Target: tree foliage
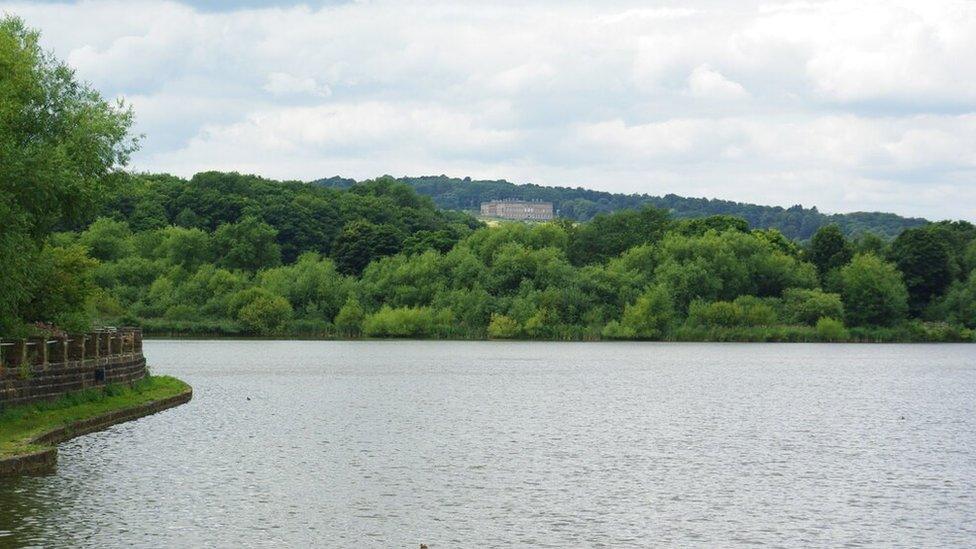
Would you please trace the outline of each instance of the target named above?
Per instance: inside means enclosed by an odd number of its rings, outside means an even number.
[[[12,334],[23,321],[55,319],[35,316],[54,314],[48,307],[36,307],[39,292],[61,291],[50,280],[80,274],[51,271],[52,263],[41,256],[45,237],[58,225],[87,219],[98,199],[111,184],[115,170],[125,164],[136,143],[129,134],[133,114],[124,104],[109,104],[94,89],[76,80],[73,70],[39,47],[39,33],[26,27],[20,19],[4,15],[0,20],[0,181],[0,286],[0,330]],[[56,314],[82,316],[84,312],[79,308],[84,300],[65,297],[59,301],[64,308]],[[55,269],[62,267],[79,268],[84,264],[77,262],[53,263]]]
[[[552,202],[559,217],[577,221],[588,221],[599,215],[651,206],[667,211],[676,219],[706,218],[712,216],[735,218],[753,228],[778,230],[791,239],[803,241],[810,239],[819,228],[835,223],[846,236],[850,237],[869,232],[891,240],[906,228],[922,226],[927,223],[924,219],[902,217],[894,214],[875,212],[859,212],[829,215],[819,212],[816,207],[807,208],[797,205],[786,208],[756,205],[717,199],[683,197],[672,194],[657,196],[642,194],[623,194],[579,188],[549,187],[530,184],[516,184],[503,180],[479,180],[452,178],[445,176],[426,176],[422,177],[404,177],[399,180],[414,188],[419,194],[432,198],[438,207],[451,210],[477,211],[481,203],[496,199],[538,200]],[[347,188],[356,184],[353,180],[334,177],[315,181],[318,185],[330,188]],[[711,227],[721,232],[729,227]]]
[[[853,256],[853,249],[837,225],[829,225],[819,229],[813,236],[810,243],[809,256],[810,261],[815,265],[820,275],[824,276],[831,271],[847,264]]]
[[[894,266],[871,254],[862,254],[854,257],[851,263],[842,268],[840,273],[843,287],[842,297],[848,323],[855,325],[867,325],[890,326],[904,318],[908,310],[908,294],[901,276]]]
[[[941,295],[953,280],[953,267],[948,244],[937,231],[926,228],[906,230],[893,241],[890,248],[889,257],[901,273],[909,294],[909,306],[913,313],[920,313],[936,295]]]

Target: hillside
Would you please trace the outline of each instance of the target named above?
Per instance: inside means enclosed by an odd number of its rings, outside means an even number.
[[[766,206],[715,199],[684,197],[672,194],[660,196],[614,193],[579,188],[549,187],[531,184],[516,184],[503,180],[477,180],[453,178],[442,176],[403,177],[399,180],[414,187],[419,194],[431,197],[439,208],[454,210],[477,210],[481,202],[507,198],[552,201],[559,216],[579,221],[586,221],[598,214],[633,208],[648,204],[667,209],[677,218],[692,218],[723,214],[744,218],[753,228],[775,228],[792,239],[807,240],[822,226],[836,223],[845,235],[853,236],[866,232],[872,232],[887,239],[893,238],[905,229],[924,225],[928,221],[920,218],[908,218],[889,213],[875,212],[859,212],[844,214],[823,214],[815,208]],[[351,179],[333,177],[312,182],[324,186],[342,188],[355,184]]]

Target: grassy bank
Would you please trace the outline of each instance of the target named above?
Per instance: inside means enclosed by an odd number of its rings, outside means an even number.
[[[40,449],[37,445],[31,444],[31,440],[44,433],[79,421],[115,411],[145,404],[178,395],[189,389],[187,384],[175,378],[167,376],[152,376],[139,381],[130,386],[115,385],[73,393],[55,401],[10,408],[0,413],[0,459]]]

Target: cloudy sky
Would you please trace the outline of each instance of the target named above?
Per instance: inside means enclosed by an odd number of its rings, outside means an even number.
[[[817,206],[826,211],[880,210],[927,217],[976,219],[976,2],[752,2],[744,0],[658,3],[545,1],[533,2],[291,2],[158,1],[0,2],[0,10],[18,15],[43,32],[45,44],[106,95],[125,97],[135,108],[144,149],[133,158],[132,168],[188,175],[207,169],[236,170],[277,178],[441,174],[585,187],[612,191],[716,197],[767,204]]]

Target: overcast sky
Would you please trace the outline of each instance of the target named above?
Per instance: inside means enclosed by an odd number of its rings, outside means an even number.
[[[132,168],[188,175],[207,169],[234,170],[278,178],[441,174],[593,188],[612,191],[713,197],[784,206],[800,203],[831,212],[878,210],[929,217],[976,219],[976,2],[670,2],[449,2],[160,2],[154,1],[0,2],[0,10],[19,15],[44,33],[44,43],[108,97],[122,96],[136,108],[138,132],[146,135]]]

